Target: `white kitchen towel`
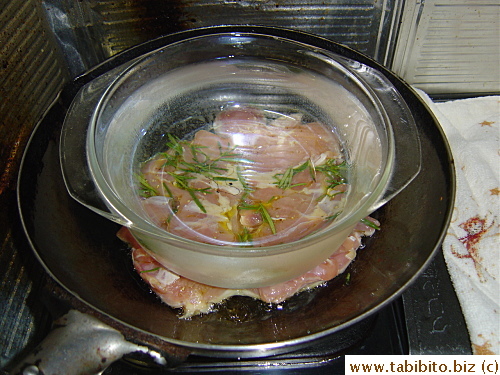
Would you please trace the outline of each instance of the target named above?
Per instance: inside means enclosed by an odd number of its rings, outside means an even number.
[[[491,96],[440,102],[432,102],[426,94],[417,90],[440,122],[450,145],[455,163],[457,182],[456,200],[451,223],[443,244],[443,250],[449,273],[461,305],[471,339],[473,354],[500,354],[500,287],[499,261],[500,255],[499,220],[500,178],[500,147],[499,143],[500,125],[500,96]]]

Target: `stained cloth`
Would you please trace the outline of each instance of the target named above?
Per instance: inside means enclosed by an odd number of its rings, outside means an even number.
[[[491,96],[440,102],[433,102],[424,92],[417,90],[440,122],[450,146],[454,160],[457,181],[456,199],[450,226],[443,243],[443,251],[448,270],[463,311],[470,337],[474,354],[500,354],[499,336],[500,332],[500,278],[499,269],[500,247],[499,231],[500,167],[500,96]]]

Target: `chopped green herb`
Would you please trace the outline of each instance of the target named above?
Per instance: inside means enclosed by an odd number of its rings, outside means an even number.
[[[287,169],[283,174],[279,173],[272,176],[277,180],[275,183],[278,187],[284,190],[294,187],[298,186],[307,185],[307,183],[300,183],[292,185],[292,180],[294,176],[298,173],[304,171],[308,166],[311,173],[311,169],[310,164],[312,164],[309,159],[301,165],[295,168],[291,167]]]
[[[152,269],[140,271],[139,273],[148,273],[160,270],[160,267],[157,267]]]
[[[191,188],[188,184],[188,180],[195,178],[191,177],[184,174],[179,174],[171,172],[165,172],[174,178],[174,184],[180,188],[187,191],[195,203],[200,209],[203,213],[207,212],[205,208],[200,201],[194,192],[204,192],[208,193],[210,188],[196,189]]]
[[[313,162],[310,159],[309,161],[309,170],[310,176],[313,181],[316,181],[316,169]]]
[[[276,229],[272,218],[266,208],[261,204],[259,205],[259,210],[264,220],[265,221],[266,221],[270,228],[272,233],[275,234],[276,234]]]
[[[250,232],[249,231],[245,226],[242,233],[237,235],[238,242],[250,242],[252,241],[252,237]]]
[[[381,228],[371,221],[365,218],[364,218],[360,220],[362,223],[376,230],[380,230]]]
[[[169,142],[166,143],[167,147],[174,152],[175,155],[182,155],[184,151],[183,147],[180,140],[175,136],[171,134],[168,134]]]
[[[268,204],[277,199],[279,198],[275,196],[272,196],[267,202]]]
[[[169,185],[165,182],[162,183],[164,184],[162,184],[164,188],[167,192],[170,198],[175,198],[172,192],[168,186]]]
[[[333,220],[337,218],[342,212],[343,211],[340,211],[336,213],[329,216],[325,217],[325,220]]]
[[[261,215],[263,220],[267,223],[270,228],[272,233],[276,235],[276,229],[272,218],[269,213],[265,207],[262,203],[261,203],[254,205],[240,204],[239,207],[241,209],[250,210],[254,210],[258,211]]]
[[[238,179],[228,177],[220,176],[216,176],[212,178],[215,181],[238,181]]]
[[[240,166],[237,166],[236,170],[238,178],[244,190],[244,192],[248,193],[249,192],[253,190],[249,187],[249,186],[244,177],[242,174]]]
[[[341,164],[336,164],[336,159],[328,159],[325,163],[315,167],[316,171],[323,173],[327,176],[327,182],[328,184],[327,189],[332,189],[338,185],[347,183],[347,180],[345,176],[346,172],[349,168],[347,163],[344,160]]]
[[[203,213],[207,213],[206,209],[205,208],[200,201],[196,196],[193,190],[191,189],[189,189],[187,190],[190,195],[195,203],[200,209]]]
[[[333,193],[329,193],[329,191],[340,185],[348,183],[345,174],[349,167],[345,161],[337,165],[335,159],[328,159],[324,164],[317,166],[315,170],[326,175],[326,182],[327,184],[325,188],[326,192],[316,200],[318,201],[322,200],[326,196],[332,198],[339,194],[343,194],[343,191],[336,191]]]
[[[239,202],[237,207],[232,206],[231,210],[253,210],[261,216],[262,228],[269,227],[272,234],[276,234],[276,224],[268,210],[279,196],[294,192],[278,193],[266,201],[252,202],[252,193],[255,187],[249,185],[249,181],[240,163],[247,161],[253,163],[234,150],[241,146],[232,146],[221,138],[217,146],[205,146],[188,141],[182,140],[168,133],[166,144],[168,150],[159,154],[162,159],[154,159],[155,162],[164,163],[160,171],[163,177],[158,187],[153,187],[144,176],[138,176],[141,196],[148,198],[161,194],[171,198],[170,202],[174,214],[182,208],[176,196],[176,189],[181,189],[188,193],[191,199],[203,213],[207,213],[206,204],[203,196],[210,193],[219,192],[220,188],[224,183],[237,188],[239,197]],[[301,186],[308,186],[319,177],[324,194],[319,200],[327,196],[331,198],[338,194],[342,194],[344,189],[334,189],[336,186],[347,183],[346,179],[348,167],[347,163],[339,160],[326,158],[322,165],[315,166],[312,160],[308,160],[299,165],[290,167],[274,175],[274,185],[283,190],[289,189]],[[252,235],[257,236],[261,235],[251,233],[251,228],[243,227],[239,233],[233,233],[239,242],[245,243],[252,242]],[[294,183],[294,177],[301,172],[306,181]],[[325,217],[325,220],[333,220],[337,218],[340,212]],[[168,224],[173,214],[164,221]],[[374,223],[364,223],[373,227]],[[205,188],[196,188],[201,184]],[[324,177],[317,174],[323,173]]]
[[[152,187],[147,180],[143,175],[136,175],[137,180],[138,179],[140,186],[140,196],[147,198],[158,195],[158,193],[155,188]]]
[[[207,212],[204,206],[196,195],[197,192],[210,193],[210,188],[200,189],[195,189],[189,186],[189,180],[196,179],[196,175],[201,175],[214,182],[221,181],[238,181],[238,179],[222,175],[229,170],[217,164],[223,162],[234,162],[241,161],[241,155],[234,152],[235,147],[228,151],[224,151],[222,145],[219,143],[219,156],[212,159],[203,151],[206,147],[180,140],[174,136],[169,134],[167,145],[170,151],[161,154],[166,160],[163,167],[172,166],[177,172],[166,172],[174,178],[174,185],[182,189],[187,191],[201,211],[205,213]],[[184,158],[184,153],[185,148],[189,149],[191,153],[192,161],[187,162]]]

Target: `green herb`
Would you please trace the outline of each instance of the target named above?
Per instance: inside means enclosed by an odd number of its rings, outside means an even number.
[[[205,208],[196,196],[193,190],[191,189],[187,189],[188,192],[197,206],[198,206],[203,213],[207,213],[206,209]]]
[[[169,196],[169,197],[174,199],[175,198],[172,192],[168,186],[169,185],[165,182],[162,183],[164,184],[162,184],[164,188],[167,192]]]
[[[195,178],[184,174],[179,174],[171,172],[165,172],[174,178],[174,184],[180,188],[187,191],[195,203],[200,209],[203,213],[207,213],[205,208],[200,201],[194,192],[201,192],[210,193],[209,188],[195,189],[191,188],[188,184],[188,180]]]
[[[326,193],[319,197],[316,201],[320,201],[326,196],[332,198],[339,194],[344,193],[341,191],[337,191],[332,194],[327,192],[342,184],[346,184],[348,180],[344,177],[349,167],[345,161],[337,165],[335,159],[328,159],[325,163],[316,167],[316,171],[320,172],[326,175],[326,182],[327,184],[326,189]]]
[[[261,204],[259,206],[259,210],[264,220],[265,221],[266,221],[270,228],[272,233],[276,235],[276,231],[273,220],[266,208]]]
[[[169,142],[166,142],[167,147],[172,151],[173,151],[175,155],[182,155],[184,151],[180,139],[175,136],[171,134],[168,134]]]
[[[140,271],[139,273],[148,273],[160,270],[160,267],[157,267],[152,269]]]
[[[250,232],[249,231],[245,226],[242,233],[237,235],[237,238],[239,242],[250,242],[252,241],[252,237]]]
[[[309,167],[310,172],[315,167],[311,167],[312,162],[308,160],[296,168],[291,167],[287,169],[284,173],[278,173],[273,176],[276,180],[275,185],[284,190],[298,186],[306,185],[306,183],[300,183],[292,185],[292,180],[294,176],[298,173],[303,171]]]
[[[266,203],[268,204],[277,199],[279,198],[275,196],[272,196]]]
[[[190,173],[200,174],[211,180],[228,180],[235,181],[237,180],[219,176],[228,171],[228,169],[218,165],[218,163],[223,162],[229,163],[230,162],[240,162],[243,160],[240,154],[234,153],[235,147],[227,151],[223,151],[222,145],[219,144],[219,156],[213,159],[210,158],[202,149],[207,147],[191,144],[190,147],[192,155],[193,161],[189,162],[183,160],[178,164],[181,164],[179,170]]]
[[[351,277],[351,273],[347,273],[346,276],[345,281],[345,285],[350,285]]]
[[[238,178],[245,192],[247,193],[251,191],[252,191],[248,184],[244,178],[244,177],[242,174],[240,166],[237,166],[236,170]]]
[[[137,180],[138,179],[140,186],[140,196],[147,198],[159,195],[155,188],[152,187],[147,180],[143,175],[136,175]]]
[[[382,229],[371,221],[365,218],[364,218],[360,220],[361,222],[362,223],[376,230],[378,230]]]
[[[325,217],[325,220],[333,220],[337,218],[342,212],[343,211],[340,211],[336,213],[329,216]]]
[[[212,178],[215,181],[238,181],[238,179],[228,177],[220,176],[216,176]]]
[[[269,213],[265,207],[262,203],[261,203],[254,205],[240,204],[239,207],[240,209],[251,210],[255,210],[261,214],[263,220],[267,223],[270,228],[272,233],[276,235],[276,229],[272,218]]]
[[[316,169],[313,162],[310,159],[309,161],[309,171],[311,179],[315,182],[316,180]]]
[[[168,140],[166,144],[169,149],[167,152],[161,154],[165,159],[164,167],[173,167],[176,172],[165,172],[174,178],[174,185],[188,192],[192,199],[202,212],[206,213],[207,211],[196,194],[200,192],[206,193],[210,193],[210,188],[198,189],[193,188],[189,185],[189,181],[197,178],[196,175],[201,175],[214,182],[227,181],[238,181],[238,179],[223,175],[229,170],[220,166],[219,163],[240,162],[242,159],[240,154],[234,152],[235,147],[229,150],[224,150],[221,144],[218,145],[219,150],[219,154],[216,158],[211,158],[204,152],[205,146],[198,145],[183,141],[168,133]],[[158,194],[155,190],[150,191],[150,186],[146,185],[142,189],[146,197]],[[184,158],[184,154],[186,147],[190,150],[192,157],[192,161],[187,162]],[[169,188],[164,184],[166,190],[170,197],[174,198]]]
[[[182,156],[184,152],[184,148],[182,142],[176,137],[170,134],[168,134],[169,141],[165,143],[169,150],[169,152],[160,153],[165,159],[164,167],[169,166],[176,168],[179,163],[182,159]]]
[[[169,196],[172,200],[170,205],[172,210],[173,214],[176,214],[178,210],[178,204],[179,204],[177,199],[173,194],[168,185],[166,182],[163,182],[163,186]],[[173,216],[172,213],[171,216],[170,214],[166,220],[167,225],[171,220]]]
[[[344,160],[341,164],[336,164],[336,159],[328,159],[325,163],[315,167],[316,171],[324,173],[327,176],[328,190],[342,184],[348,183],[345,177],[345,174],[348,169],[348,164]]]

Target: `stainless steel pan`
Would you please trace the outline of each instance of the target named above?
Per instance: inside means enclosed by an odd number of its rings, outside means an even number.
[[[382,222],[382,230],[370,238],[346,273],[329,282],[327,286],[297,295],[278,309],[244,297],[238,298],[217,312],[187,320],[179,319],[178,312],[161,303],[142,283],[132,269],[128,249],[115,235],[119,227],[79,205],[68,196],[62,179],[58,157],[59,135],[65,112],[78,89],[93,78],[132,58],[165,44],[196,34],[213,32],[214,28],[188,31],[160,38],[128,50],[112,58],[69,84],[38,125],[30,140],[24,156],[18,182],[18,200],[20,214],[26,234],[36,255],[58,287],[59,297],[69,303],[70,312],[59,325],[67,327],[55,329],[49,341],[41,344],[40,351],[23,361],[18,369],[35,364],[48,375],[52,368],[68,363],[55,355],[60,352],[59,345],[74,347],[75,338],[96,327],[117,350],[105,352],[103,341],[89,343],[103,349],[101,358],[84,369],[75,370],[76,363],[70,367],[73,374],[82,371],[98,371],[125,353],[142,352],[162,364],[172,365],[191,353],[219,357],[260,357],[293,350],[329,335],[341,335],[345,328],[358,324],[398,296],[425,268],[439,248],[448,226],[453,205],[455,184],[451,154],[448,145],[437,121],[413,90],[396,76],[375,62],[344,46],[310,35],[281,29],[239,26],[215,28],[222,31],[258,31],[290,38],[331,50],[380,70],[397,88],[411,109],[416,121],[422,146],[422,170],[415,180],[400,194],[374,214]],[[82,359],[77,355],[69,358],[77,362]],[[47,356],[55,359],[58,364],[51,364]],[[85,353],[80,347],[77,354]]]

